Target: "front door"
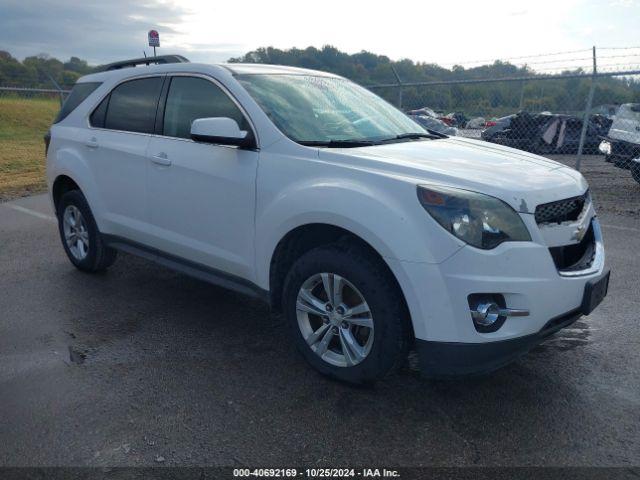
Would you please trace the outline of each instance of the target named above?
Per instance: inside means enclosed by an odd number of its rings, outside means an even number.
[[[148,149],[148,203],[153,247],[170,254],[244,278],[251,278],[253,274],[255,186],[259,153],[228,146],[199,143],[190,139],[191,122],[197,118],[226,117],[235,119],[243,130],[250,128],[242,112],[221,87],[207,78],[188,76],[173,76],[170,82],[160,124],[161,135],[152,137]]]

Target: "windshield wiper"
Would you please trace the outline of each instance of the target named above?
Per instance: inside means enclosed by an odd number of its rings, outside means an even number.
[[[368,140],[347,139],[345,140],[314,141],[298,141],[301,145],[317,147],[342,148],[350,148],[366,146],[370,146],[374,145],[379,144],[379,142]]]
[[[385,143],[408,139],[409,140],[426,138],[431,139],[436,139],[447,138],[446,135],[431,131],[427,131],[430,133],[422,133],[416,132],[400,134],[394,137],[388,138],[381,141]]]
[[[447,135],[429,131],[429,133],[425,133],[417,132],[400,134],[394,137],[378,140],[354,139],[346,139],[340,140],[336,139],[323,141],[298,141],[299,144],[307,146],[318,147],[341,148],[351,148],[378,145],[385,143],[390,143],[405,140],[421,139],[423,138],[434,139],[447,138]]]

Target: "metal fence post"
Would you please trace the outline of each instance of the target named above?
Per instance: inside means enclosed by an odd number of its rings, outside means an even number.
[[[402,82],[396,70],[392,64],[391,63],[391,68],[396,79],[398,87],[398,108],[402,110],[403,102],[403,89]]]
[[[583,119],[583,123],[579,143],[575,168],[580,171],[584,145],[587,131],[590,119],[593,99],[597,75],[596,52],[596,47],[593,45],[593,72]]]
[[[47,72],[45,72],[48,77],[53,85],[54,85],[54,87],[59,93],[60,106],[62,107],[64,103],[65,98],[63,89],[60,86],[51,75]]]

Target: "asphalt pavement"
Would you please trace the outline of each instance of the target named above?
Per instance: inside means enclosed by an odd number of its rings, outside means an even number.
[[[288,340],[282,318],[272,315],[263,304],[124,254],[106,274],[88,275],[75,270],[64,255],[46,196],[39,195],[0,204],[0,466],[140,466],[144,465],[363,466],[461,466],[465,465],[640,466],[640,343],[639,324],[640,218],[605,212],[601,217],[612,275],[609,295],[597,311],[559,333],[514,364],[485,377],[444,381],[425,381],[410,361],[400,372],[371,388],[356,388],[329,380],[309,368]]]

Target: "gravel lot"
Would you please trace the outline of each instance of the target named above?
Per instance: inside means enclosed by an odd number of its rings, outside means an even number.
[[[565,465],[640,466],[640,335],[638,330],[640,250],[640,187],[627,174],[595,157],[584,162],[604,228],[609,265],[613,270],[609,296],[596,312],[553,337],[518,362],[486,377],[451,381],[424,381],[409,362],[398,374],[372,388],[354,388],[325,379],[308,367],[287,340],[282,319],[269,313],[265,305],[123,254],[105,275],[86,275],[75,270],[64,256],[46,197],[41,195],[0,204],[0,444],[0,466],[42,465],[139,466],[145,465],[362,466]]]

